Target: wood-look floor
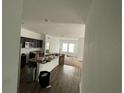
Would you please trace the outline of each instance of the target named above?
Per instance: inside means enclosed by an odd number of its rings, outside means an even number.
[[[19,92],[20,93],[79,93],[79,89],[80,75],[80,69],[72,66],[65,65],[63,66],[57,66],[51,73],[51,79],[50,77],[51,81],[50,79],[51,82],[50,83],[52,87],[48,89],[40,87],[39,83],[37,82],[30,83],[24,84],[22,84],[20,89]]]

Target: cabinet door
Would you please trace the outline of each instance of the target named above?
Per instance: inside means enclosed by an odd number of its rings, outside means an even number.
[[[24,48],[25,48],[25,42],[28,42],[31,49],[32,48],[42,48],[42,40],[38,40],[24,37],[21,37],[20,44],[21,42],[21,47]]]
[[[33,44],[33,48],[37,48],[37,40],[34,39],[32,42]]]
[[[37,40],[37,48],[42,48],[42,40]]]
[[[23,37],[22,36],[20,41],[21,45],[21,48],[25,48],[25,38]]]

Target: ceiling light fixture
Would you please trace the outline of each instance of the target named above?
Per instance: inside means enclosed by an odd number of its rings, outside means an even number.
[[[44,19],[45,23],[46,22],[50,21],[48,19]]]

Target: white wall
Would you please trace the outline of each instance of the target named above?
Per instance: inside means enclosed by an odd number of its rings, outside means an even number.
[[[122,85],[121,86],[122,78],[121,72],[122,66],[122,59],[121,50],[122,52],[121,39],[122,35],[121,28],[121,0],[93,0],[91,10],[89,13],[89,14],[86,26],[85,44],[84,55],[83,73],[82,93],[121,93]]]
[[[59,53],[59,38],[52,36],[47,34],[45,40],[45,42],[49,42],[50,44],[50,53]]]
[[[32,31],[38,32],[39,33],[48,34],[54,36],[61,37],[76,38],[84,37],[85,28],[85,24],[78,24],[74,23],[76,24],[68,23],[69,24],[62,23],[46,22],[35,23],[35,22],[32,23],[28,22],[30,23],[26,22],[28,23],[24,22],[26,23],[22,24],[22,27],[26,29],[28,29]]]
[[[83,57],[84,47],[84,38],[79,38],[78,41],[78,54],[77,52],[79,59],[83,61]]]
[[[21,30],[21,37],[25,37],[30,38],[39,39],[40,40],[44,38],[41,36],[42,34],[34,32],[34,31],[29,30],[22,27]]]
[[[59,53],[59,45],[60,47],[59,43],[59,39],[55,37],[53,39],[52,37],[52,42],[50,48],[50,52],[53,53]]]
[[[3,55],[2,70],[3,74],[2,72],[2,93],[17,93],[17,83],[18,71],[19,55],[20,36],[21,22],[21,17],[22,13],[21,15],[22,9],[22,0],[3,0],[3,13],[2,11],[3,15],[2,17],[3,25],[3,30],[2,28],[3,32],[3,41],[2,45],[3,43],[2,51]]]

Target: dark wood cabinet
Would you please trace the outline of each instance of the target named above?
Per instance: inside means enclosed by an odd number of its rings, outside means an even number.
[[[37,47],[42,47],[42,43],[41,40],[37,40]]]
[[[21,48],[25,48],[25,45],[27,41],[28,43],[29,45],[30,43],[29,47],[32,48],[42,48],[42,42],[44,41],[40,40],[30,38],[22,37],[21,38],[21,43],[20,41],[21,45]]]
[[[25,38],[21,37],[20,41],[21,39],[20,43],[21,41],[21,48],[25,48]]]

